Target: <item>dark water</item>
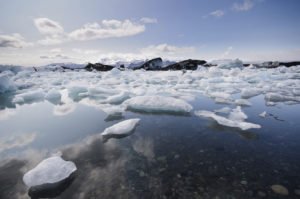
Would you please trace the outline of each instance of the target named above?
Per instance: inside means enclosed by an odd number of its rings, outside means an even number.
[[[217,198],[221,199],[242,198],[300,198],[294,191],[300,189],[300,105],[279,105],[272,107],[265,106],[263,98],[259,96],[250,100],[254,106],[242,108],[244,112],[249,116],[248,121],[259,124],[263,128],[245,131],[222,126],[211,120],[190,115],[148,114],[125,112],[121,120],[109,120],[103,111],[77,103],[67,115],[54,115],[54,105],[46,102],[18,107],[14,111],[9,117],[0,119],[0,198],[6,199],[15,198],[29,198],[28,191],[22,180],[24,173],[52,154],[61,151],[64,159],[73,161],[78,169],[72,178],[60,186],[47,193],[43,193],[43,197],[62,198],[129,198],[133,199],[168,198]],[[111,139],[104,144],[96,135],[106,128],[118,122],[130,118],[141,118],[141,122],[132,135],[121,139]],[[193,104],[195,110],[212,110],[226,106],[217,105],[206,98],[198,97]],[[289,191],[289,196],[281,196],[273,192],[269,186],[279,184],[285,186]],[[272,114],[263,119],[257,115],[264,111]]]

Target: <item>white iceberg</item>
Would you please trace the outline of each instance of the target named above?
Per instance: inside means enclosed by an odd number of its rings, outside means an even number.
[[[59,156],[55,156],[46,159],[39,163],[36,167],[24,174],[23,178],[23,182],[29,187],[41,185],[49,183],[56,183],[61,181],[67,178],[74,172],[77,170],[76,166],[73,162],[64,160],[60,157]]]
[[[125,136],[131,134],[132,132],[138,124],[140,120],[140,119],[135,118],[137,119],[129,119],[118,123],[112,126],[105,129],[101,134],[104,141],[112,137]]]
[[[220,116],[213,112],[209,111],[195,111],[195,115],[199,116],[200,117],[205,117],[214,119],[218,124],[225,126],[231,127],[235,127],[239,128],[243,130],[247,130],[253,128],[261,128],[261,126],[257,124],[246,122],[245,123],[245,119],[247,119],[247,115],[243,112],[242,111],[240,107],[239,106],[235,109],[232,109],[227,118],[222,116]]]
[[[156,96],[138,96],[127,100],[123,103],[126,105],[127,109],[139,111],[150,112],[163,112],[182,113],[189,113],[193,108],[191,105],[184,101],[180,99],[172,98],[174,97]]]

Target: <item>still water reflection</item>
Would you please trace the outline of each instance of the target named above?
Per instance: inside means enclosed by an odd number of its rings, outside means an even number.
[[[237,129],[222,126],[211,120],[197,117],[192,115],[147,114],[131,112],[126,112],[121,116],[107,118],[106,114],[100,110],[80,104],[56,105],[45,102],[1,110],[0,123],[0,198],[31,198],[47,197],[56,198],[138,198],[259,198],[263,196],[267,198],[281,198],[269,189],[272,184],[282,184],[290,190],[289,198],[298,198],[294,191],[300,188],[300,142],[299,105],[287,106],[266,107],[259,96],[250,101],[256,106],[243,108],[252,122],[262,125],[262,129],[243,131]],[[36,190],[29,190],[22,182],[23,174],[43,159],[56,152],[61,152],[64,159],[73,161],[78,169],[73,176],[58,186],[43,192]],[[132,135],[121,139],[111,139],[104,144],[98,136],[105,128],[122,120],[130,118],[141,118],[141,122]],[[193,105],[195,110],[203,109],[210,110],[225,107],[199,97]],[[277,120],[272,117],[262,119],[257,115],[265,110],[282,120]]]

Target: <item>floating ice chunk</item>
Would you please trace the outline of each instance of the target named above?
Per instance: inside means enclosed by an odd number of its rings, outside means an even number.
[[[74,163],[70,161],[66,161],[62,159],[62,158],[58,156],[54,156],[46,159],[39,163],[36,167],[29,171],[23,176],[23,180],[25,184],[29,187],[41,185],[48,183],[56,183],[61,181],[69,177],[72,173],[76,171],[77,169]]]
[[[13,84],[13,80],[12,82],[7,74],[0,74],[0,94],[3,93],[16,90],[16,87],[14,83]]]
[[[222,113],[229,114],[231,112],[231,108],[227,107],[223,107],[223,108],[215,110],[213,111],[217,113]]]
[[[115,137],[123,137],[128,135],[131,134],[137,125],[139,123],[140,119],[129,119],[124,121],[123,121],[116,124],[112,126],[107,128],[101,133],[104,142],[110,138]]]
[[[77,86],[73,86],[68,88],[68,93],[69,97],[75,101],[79,100],[86,96],[88,92],[87,88],[85,87]]]
[[[253,88],[244,88],[246,89],[242,89],[241,96],[243,98],[247,99],[261,94],[262,92],[262,90],[261,89]]]
[[[223,92],[208,92],[208,94],[210,97],[217,98],[221,98],[226,99],[230,98],[231,95],[227,93]]]
[[[236,99],[235,102],[236,105],[243,106],[251,106],[252,105],[248,100],[244,99]]]
[[[277,93],[267,93],[265,96],[265,100],[270,102],[282,102],[291,101],[300,102],[300,98],[299,96],[293,97],[295,96],[290,96]]]
[[[52,89],[49,91],[48,92],[45,97],[45,99],[49,101],[50,102],[55,103],[53,104],[58,104],[61,100],[61,93],[58,91],[54,89]]]
[[[232,104],[232,100],[231,99],[219,98],[215,98],[214,101],[219,104]]]
[[[242,112],[240,107],[236,107],[238,108],[232,110],[229,114],[228,118],[221,116],[218,115],[213,112],[209,111],[197,111],[196,110],[195,115],[214,119],[218,124],[230,127],[235,127],[239,128],[243,130],[247,130],[253,128],[261,128],[261,126],[257,124],[246,122],[243,120],[247,119],[247,115],[243,112]]]
[[[125,100],[129,98],[129,93],[125,91],[126,92],[122,92],[119,94],[108,97],[106,101],[111,104],[119,104],[123,102]]]
[[[191,105],[186,102],[182,100],[171,97],[157,96],[139,96],[126,100],[124,103],[128,109],[139,111],[150,112],[164,112],[183,113],[189,113],[193,108]]]
[[[236,107],[235,109],[231,109],[233,110],[229,113],[228,119],[235,121],[243,121],[248,118],[246,114],[242,111],[240,106]]]
[[[263,118],[265,118],[267,114],[267,112],[265,111],[259,114],[259,116]]]
[[[13,100],[13,103],[30,103],[42,101],[44,100],[45,94],[43,90],[41,89],[36,89],[38,90],[31,91],[24,93],[16,95],[15,96]]]

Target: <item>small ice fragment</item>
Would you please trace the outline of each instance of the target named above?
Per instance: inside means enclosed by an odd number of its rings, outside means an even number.
[[[105,141],[112,137],[121,137],[126,136],[132,133],[135,128],[139,122],[141,120],[136,118],[137,119],[129,119],[118,123],[112,126],[107,128],[101,133],[103,140],[104,141]]]
[[[111,104],[119,104],[123,102],[125,100],[129,98],[129,93],[127,92],[122,92],[119,94],[108,97],[106,101]]]
[[[23,176],[23,180],[25,184],[29,187],[36,186],[48,183],[56,183],[61,181],[69,177],[73,172],[77,170],[77,169],[74,163],[70,161],[66,161],[62,159],[62,158],[58,156],[54,156],[46,159],[39,163],[36,167],[29,171]]]
[[[252,105],[248,100],[244,99],[236,99],[235,102],[236,105],[243,106],[251,106]]]
[[[267,114],[266,111],[263,112],[258,115],[263,118],[265,118]]]
[[[196,111],[195,114],[196,115],[200,117],[205,117],[214,119],[218,124],[230,127],[235,127],[239,128],[243,130],[247,130],[253,128],[261,128],[261,126],[257,124],[246,122],[243,120],[247,119],[247,115],[243,112],[242,112],[240,107],[236,107],[238,108],[232,110],[229,114],[228,118],[221,116],[218,115],[213,112],[209,111]]]

